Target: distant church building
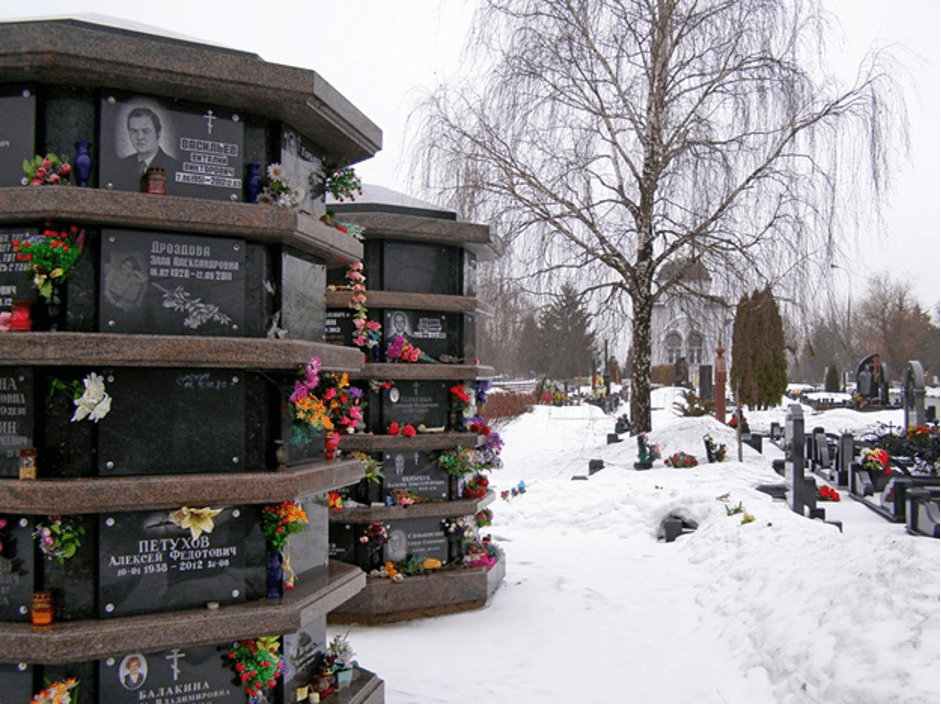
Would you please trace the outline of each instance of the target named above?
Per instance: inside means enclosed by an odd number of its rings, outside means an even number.
[[[660,283],[677,276],[679,283],[669,293],[661,297],[653,309],[651,321],[651,365],[669,365],[674,367],[677,381],[688,383],[701,392],[712,389],[712,378],[705,387],[699,380],[700,365],[707,365],[711,373],[720,339],[726,350],[725,356],[728,361],[734,311],[728,308],[722,300],[711,300],[700,296],[712,294],[712,279],[707,269],[699,262],[690,263],[686,260],[678,260],[664,266],[658,276]]]

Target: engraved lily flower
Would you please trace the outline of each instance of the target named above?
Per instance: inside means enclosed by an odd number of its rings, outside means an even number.
[[[192,508],[184,506],[170,515],[170,519],[182,528],[190,530],[191,534],[194,539],[199,538],[203,532],[210,534],[214,528],[213,518],[219,514],[223,509],[213,509],[209,507],[201,508]]]
[[[84,391],[81,396],[74,400],[76,407],[71,423],[88,417],[91,421],[96,422],[107,415],[111,408],[112,398],[105,392],[104,378],[93,372],[84,380]]]

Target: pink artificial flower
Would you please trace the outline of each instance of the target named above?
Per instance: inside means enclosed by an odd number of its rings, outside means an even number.
[[[300,400],[308,397],[309,393],[309,388],[304,382],[296,381],[295,384],[295,391],[289,398],[290,403],[296,403]]]

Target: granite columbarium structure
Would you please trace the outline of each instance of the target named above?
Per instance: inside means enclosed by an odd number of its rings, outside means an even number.
[[[381,149],[381,131],[314,71],[268,63],[252,54],[81,20],[0,23],[0,313],[5,321],[0,345],[0,700],[26,703],[50,680],[72,686],[79,702],[247,702],[254,680],[228,655],[239,641],[272,648],[270,681],[258,684],[252,701],[312,701],[326,651],[326,615],[366,586],[361,569],[329,558],[327,494],[362,478],[364,465],[353,458],[325,459],[323,441],[298,446],[288,442],[291,423],[282,410],[299,372],[316,356],[324,373],[360,372],[362,354],[324,342],[326,271],[362,259],[362,243],[322,221],[324,184],[335,162],[358,163]],[[306,514],[308,529],[292,538],[289,567],[265,537],[264,508],[285,503]],[[277,162],[302,192],[291,209],[254,203],[262,173]],[[382,703],[383,681],[356,667],[324,701]],[[74,164],[72,184],[22,185],[25,160],[41,157],[30,181],[49,177],[42,158],[49,153]],[[41,270],[30,251],[81,251],[70,272]]]

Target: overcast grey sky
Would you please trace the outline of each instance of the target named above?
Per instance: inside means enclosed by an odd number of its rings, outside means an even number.
[[[264,60],[315,70],[384,131],[384,149],[373,159],[356,166],[364,181],[415,194],[410,185],[404,140],[407,116],[420,95],[454,72],[472,15],[473,0],[291,0],[265,5],[254,0],[164,0],[154,3],[129,3],[125,0],[45,0],[36,4],[4,2],[0,20],[96,13],[143,24],[260,55]],[[845,42],[835,36],[829,48],[839,75],[849,82],[866,49],[894,44],[913,77],[907,94],[912,145],[911,162],[902,162],[887,202],[885,229],[870,228],[861,241],[862,256],[853,265],[858,273],[875,273],[890,267],[896,277],[912,281],[921,304],[932,307],[941,299],[941,192],[939,127],[941,123],[939,56],[941,44],[941,3],[937,0],[823,0],[843,25]]]

